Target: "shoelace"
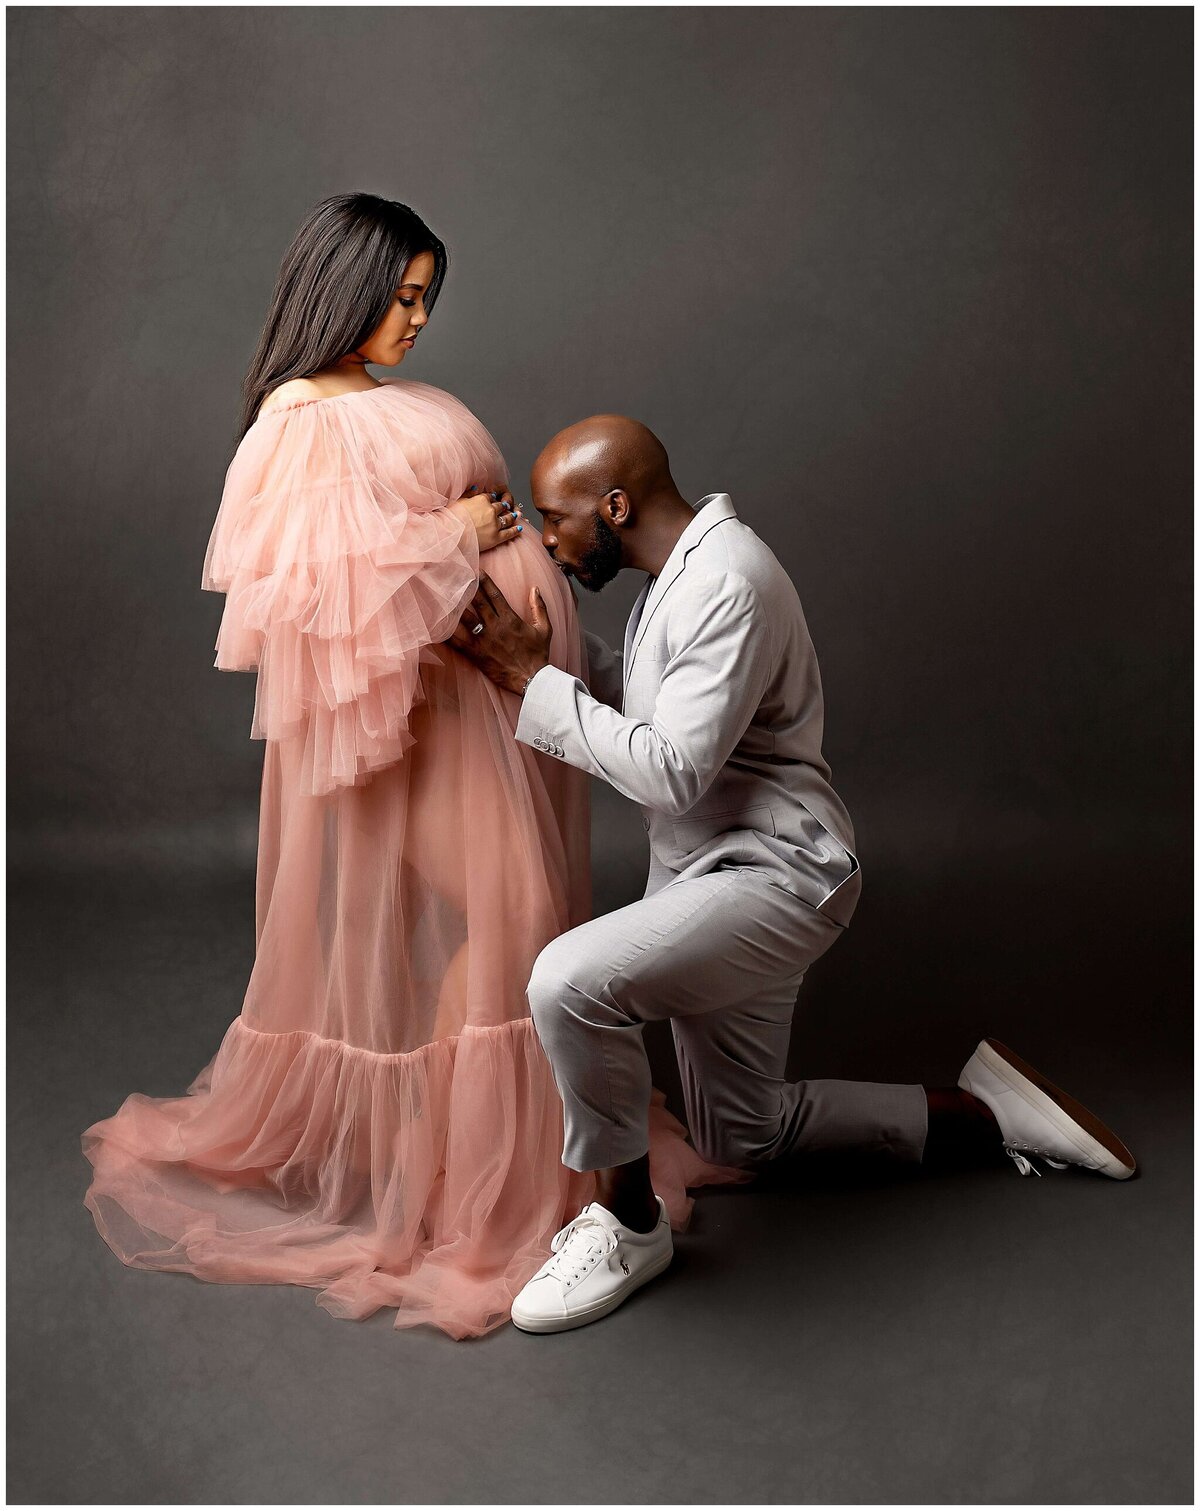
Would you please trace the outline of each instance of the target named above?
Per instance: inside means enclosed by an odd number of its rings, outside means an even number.
[[[1012,1158],[1022,1176],[1026,1176],[1032,1174],[1040,1177],[1042,1173],[1015,1144],[1004,1144],[1004,1149],[1006,1154]],[[1035,1153],[1050,1166],[1059,1169],[1066,1169],[1069,1162],[1055,1160],[1040,1151],[1029,1150],[1030,1153]]]
[[[547,1263],[545,1273],[570,1284],[574,1282],[598,1261],[614,1251],[618,1241],[613,1231],[593,1216],[585,1212],[578,1215],[551,1239],[553,1256]]]

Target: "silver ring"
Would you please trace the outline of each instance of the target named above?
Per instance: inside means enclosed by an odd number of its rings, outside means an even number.
[[[475,634],[482,633],[484,627],[481,621],[472,627],[470,632],[474,635]]]

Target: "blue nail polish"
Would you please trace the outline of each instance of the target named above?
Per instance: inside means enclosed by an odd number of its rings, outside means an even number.
[[[522,529],[523,531],[523,525],[519,524],[516,527],[519,533]]]

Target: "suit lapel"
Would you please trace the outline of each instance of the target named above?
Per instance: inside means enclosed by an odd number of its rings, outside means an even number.
[[[674,546],[657,578],[648,580],[638,601],[643,606],[631,641],[630,629],[637,615],[637,604],[631,614],[627,628],[623,666],[626,687],[631,665],[652,615],[671,586],[683,570],[688,553],[713,526],[728,518],[737,518],[729,494],[714,494],[704,499]]]
[[[631,611],[625,630],[623,661],[622,659],[623,680],[627,681],[628,668],[631,657],[635,628],[639,621],[639,614],[643,612],[645,603],[653,583],[653,579],[647,575],[646,581]]]

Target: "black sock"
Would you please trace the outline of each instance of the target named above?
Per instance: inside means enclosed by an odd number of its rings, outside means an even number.
[[[988,1105],[964,1089],[956,1087],[924,1087],[928,1106],[928,1131],[922,1163],[970,1163],[985,1160],[1002,1152],[1002,1135],[998,1124]]]

